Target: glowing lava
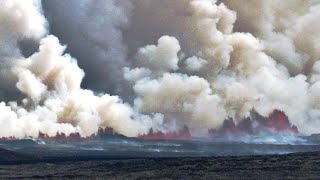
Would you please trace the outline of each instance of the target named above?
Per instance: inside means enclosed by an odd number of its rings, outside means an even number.
[[[210,129],[208,132],[211,137],[218,136],[222,136],[245,135],[253,135],[261,133],[284,134],[298,134],[299,132],[296,126],[292,125],[289,121],[287,117],[283,111],[276,110],[268,117],[264,117],[260,115],[256,112],[252,110],[250,117],[244,119],[237,124],[231,119],[227,119],[224,123],[221,128],[217,129]]]
[[[1,136],[0,141],[13,141],[18,139],[12,136],[10,137],[2,137]]]
[[[184,128],[177,132],[170,132],[166,133],[160,132],[153,132],[153,131],[151,128],[149,133],[144,135],[141,135],[137,138],[146,139],[181,139],[190,138],[191,136],[191,134],[187,126],[184,126]]]
[[[252,111],[249,117],[240,121],[236,124],[233,119],[229,119],[225,120],[221,128],[215,129],[209,129],[208,133],[210,137],[228,136],[243,135],[256,135],[261,133],[280,134],[294,135],[299,133],[297,127],[291,124],[288,119],[284,112],[276,110],[268,117],[264,117],[260,115],[256,112]],[[123,136],[112,129],[113,128],[106,127],[108,128],[100,128],[97,133],[87,137],[83,137],[78,133],[74,133],[67,135],[63,133],[57,132],[55,136],[49,136],[46,134],[40,132],[38,138],[38,139],[55,141],[56,140],[68,141],[91,140],[101,137],[108,136]],[[153,129],[150,129],[149,133],[140,135],[136,138],[145,139],[186,139],[192,136],[190,131],[188,127],[184,126],[182,129],[176,132],[154,132]],[[0,141],[7,141],[16,140],[16,137],[10,137],[6,138],[0,138]]]
[[[83,137],[78,133],[72,133],[69,135],[67,135],[64,133],[57,132],[55,136],[49,136],[46,134],[40,132],[38,138],[38,139],[47,140],[55,141],[57,140],[62,141],[60,140],[66,141],[70,141],[87,140],[91,140],[95,138],[97,136],[93,135],[92,135],[88,137]]]
[[[69,135],[67,135],[64,133],[57,132],[55,136],[50,136],[46,134],[40,132],[38,138],[38,139],[47,140],[53,140],[51,141],[59,140],[66,141],[70,140],[72,141],[87,140],[91,140],[95,139],[99,137],[111,135],[112,136],[120,135],[119,134],[115,132],[112,128],[106,127],[108,128],[99,128],[98,133],[87,137],[83,137],[79,134],[81,133],[72,133]]]

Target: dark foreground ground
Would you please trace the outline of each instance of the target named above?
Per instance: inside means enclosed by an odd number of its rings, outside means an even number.
[[[308,153],[300,153],[284,155],[248,156],[226,157],[179,158],[157,158],[117,160],[71,161],[44,163],[46,162],[14,165],[0,165],[0,179],[30,179],[34,178],[45,179],[289,179],[294,179],[298,178],[303,179],[320,179],[320,152],[310,152]]]

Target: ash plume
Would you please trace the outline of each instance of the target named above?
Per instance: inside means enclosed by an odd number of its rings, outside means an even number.
[[[320,26],[316,23],[320,16],[320,4],[317,0],[305,2],[301,0],[285,1],[265,1],[251,0],[244,2],[225,0],[183,0],[179,1],[165,0],[161,1],[153,0],[101,0],[75,1],[1,0],[0,15],[0,78],[0,96],[3,100],[0,104],[0,136],[21,138],[38,136],[40,132],[52,136],[59,132],[66,134],[77,133],[85,137],[97,133],[100,128],[111,128],[117,133],[132,137],[147,134],[151,128],[155,132],[175,132],[187,127],[196,135],[203,135],[210,129],[222,128],[226,119],[233,119],[235,124],[241,124],[242,120],[248,118],[253,110],[263,117],[267,117],[277,110],[284,112],[291,123],[303,134],[319,133],[320,115],[320,47],[319,40]],[[34,46],[40,46],[35,51]]]

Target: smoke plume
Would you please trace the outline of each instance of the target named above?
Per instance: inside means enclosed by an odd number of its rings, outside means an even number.
[[[226,0],[182,0],[178,1],[166,0],[100,0],[72,0],[68,1],[46,0],[0,0],[0,93],[0,136],[21,138],[38,137],[40,132],[52,137],[58,132],[68,135],[78,133],[84,137],[97,133],[100,128],[111,128],[117,133],[132,137],[147,134],[151,128],[155,132],[176,132],[187,126],[193,135],[204,135],[210,129],[218,129],[225,126],[226,119],[233,119],[233,124],[241,124],[243,119],[249,118],[253,110],[263,117],[268,117],[276,110],[284,112],[292,124],[303,134],[319,133],[320,115],[320,26],[317,22],[320,17],[320,4],[318,0],[269,1],[249,0],[245,2]]]

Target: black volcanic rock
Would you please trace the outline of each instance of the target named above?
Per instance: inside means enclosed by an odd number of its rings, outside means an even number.
[[[0,148],[0,164],[6,164],[22,162],[32,160],[36,158],[32,156],[17,152]]]
[[[316,143],[314,144],[319,144],[320,142],[320,134],[312,134],[312,135],[304,137],[306,139],[311,142]]]
[[[36,178],[45,179],[49,178],[60,179],[133,179],[320,179],[320,152],[310,152],[308,153],[301,153],[286,155],[250,156],[209,157],[189,158],[154,158],[138,159],[116,160],[74,161],[70,162],[44,163],[13,165],[0,166],[1,169],[0,174],[0,179],[31,179]]]

